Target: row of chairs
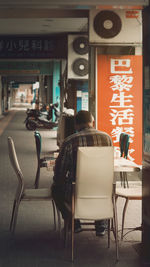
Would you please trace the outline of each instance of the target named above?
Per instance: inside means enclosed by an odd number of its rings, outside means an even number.
[[[72,201],[72,229],[71,233],[72,241],[72,261],[74,258],[74,218],[85,220],[108,219],[108,247],[110,244],[110,223],[113,219],[113,229],[116,245],[116,259],[118,259],[118,233],[115,194],[114,189],[113,178],[114,170],[113,172],[114,165],[113,160],[114,152],[113,147],[83,147],[79,149],[78,154],[76,182],[76,190],[73,190]],[[35,136],[37,152],[38,162],[37,174],[35,181],[35,189],[25,189],[24,187],[23,174],[19,165],[14,144],[12,138],[8,136],[8,144],[10,161],[18,177],[18,184],[15,197],[10,225],[10,230],[14,233],[16,225],[19,206],[21,201],[32,200],[46,200],[51,201],[53,209],[54,219],[54,228],[61,230],[61,223],[60,214],[52,198],[51,190],[46,188],[42,189],[38,188],[40,174],[39,168],[46,166],[46,159],[45,157],[41,159],[40,155],[41,151],[41,135],[37,132],[33,135]],[[67,222],[65,222],[65,243],[68,238]],[[100,187],[102,191],[96,190]],[[86,182],[82,180],[86,178]],[[55,218],[57,213],[57,219]]]
[[[78,217],[78,218],[91,220],[100,219],[108,219],[108,221],[114,219],[115,231],[114,233],[116,242],[116,257],[118,260],[118,247],[117,226],[116,207],[115,203],[114,194],[112,199],[113,179],[113,165],[114,167],[113,158],[113,153],[114,155],[113,147],[91,147],[87,148],[82,148],[81,151],[79,150],[78,160],[77,167],[78,165],[77,174],[77,181],[79,181],[79,184],[77,184],[77,188],[79,188],[79,197],[76,190],[76,198],[74,194],[72,204],[74,208],[75,199],[77,206],[77,210],[73,209],[72,224],[72,261],[74,258],[74,251],[73,246],[74,234],[73,227],[74,223],[74,218]],[[50,189],[25,189],[24,187],[23,174],[19,165],[16,152],[14,143],[11,137],[8,137],[8,141],[9,155],[11,163],[17,175],[18,180],[18,184],[15,197],[10,225],[10,230],[14,233],[16,225],[19,206],[22,201],[30,200],[46,200],[51,201],[53,206],[54,220],[54,225],[56,230],[56,211],[58,216],[58,224],[59,230],[61,226],[60,223],[60,215],[58,211],[52,198],[51,191]],[[85,175],[88,175],[88,183],[87,182],[87,176],[86,179],[86,184],[90,183],[90,191],[88,186],[82,186],[82,182],[80,182],[80,178],[85,177]],[[108,246],[110,243],[110,227],[108,233]],[[105,184],[103,179],[99,178],[99,173],[101,173],[102,177],[105,177]],[[87,166],[91,165],[92,169],[87,170]],[[97,188],[101,188],[101,192],[97,192]],[[94,193],[95,189],[96,189],[97,193]],[[93,161],[94,165],[90,163]],[[92,173],[92,179],[90,178]],[[95,208],[92,208],[93,204]],[[107,209],[103,208],[107,206]]]

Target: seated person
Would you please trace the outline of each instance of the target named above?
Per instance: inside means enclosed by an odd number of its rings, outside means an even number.
[[[77,132],[67,137],[61,145],[59,154],[56,160],[54,171],[53,183],[52,188],[52,195],[55,202],[62,215],[63,219],[68,219],[70,215],[71,209],[71,184],[75,178],[76,167],[77,155],[77,151],[78,147],[85,146],[112,146],[112,139],[107,133],[99,131],[93,128],[94,122],[93,116],[89,111],[81,110],[76,114],[75,119],[75,127]],[[105,220],[95,221],[96,234],[97,236],[104,235],[105,231]],[[75,220],[75,232],[79,232],[82,231],[81,225],[79,220]],[[66,206],[70,206],[69,210]]]

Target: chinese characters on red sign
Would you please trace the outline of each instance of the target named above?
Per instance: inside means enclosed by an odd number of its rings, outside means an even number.
[[[119,137],[121,132],[124,132],[130,135],[130,140],[129,153],[128,158],[136,163],[141,164],[142,160],[142,56],[118,56],[98,55],[98,74],[97,81],[98,79],[97,90],[97,125],[98,129],[107,132],[112,138],[114,146],[116,151],[120,151],[119,144]]]

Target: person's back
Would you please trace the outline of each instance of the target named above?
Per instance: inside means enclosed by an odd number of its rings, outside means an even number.
[[[67,181],[69,179],[71,183],[74,180],[75,176],[77,153],[77,151],[78,147],[87,146],[110,146],[112,145],[112,141],[109,135],[104,132],[99,131],[91,127],[86,127],[78,132],[66,138],[63,143],[60,150],[59,157],[57,158],[55,170],[54,175],[54,180],[56,184],[63,185],[64,183],[64,179],[68,172]]]
[[[65,207],[64,202],[70,205],[71,203],[71,184],[75,179],[76,165],[77,157],[77,153],[78,147],[85,146],[111,146],[112,142],[111,138],[107,133],[99,131],[93,128],[94,121],[92,116],[90,112],[86,111],[79,111],[75,118],[75,122],[76,128],[78,132],[66,138],[61,146],[59,155],[56,161],[54,173],[54,181],[52,189],[53,197],[56,203],[62,214],[63,218],[68,217],[68,212]]]

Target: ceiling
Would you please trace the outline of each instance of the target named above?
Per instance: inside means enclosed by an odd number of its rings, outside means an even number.
[[[0,0],[0,35],[47,35],[54,34],[88,32],[88,22],[89,10],[92,8],[102,9],[121,8],[136,8],[147,6],[150,0]],[[24,77],[19,78],[19,81],[26,80],[28,78],[23,76]],[[18,81],[16,77],[10,77],[10,80],[14,80]]]
[[[64,8],[78,8],[76,9],[96,7],[100,5],[124,5],[122,6],[129,5],[147,5],[148,1],[149,0],[91,0],[93,1],[89,0],[2,0],[0,1],[0,5],[1,7],[10,8],[19,8],[17,7],[27,8],[31,7],[36,8],[59,8],[57,9]]]
[[[84,32],[88,32],[88,13],[89,9],[94,8],[128,8],[132,8],[132,6],[144,6],[148,5],[149,0],[84,0],[25,0],[0,0],[0,35],[39,35],[65,33]]]
[[[24,19],[18,18],[20,19],[0,19],[0,34],[3,35],[37,35],[54,34],[72,32],[87,32],[88,30],[88,19],[86,18],[57,18],[49,19],[51,18],[32,18]]]

